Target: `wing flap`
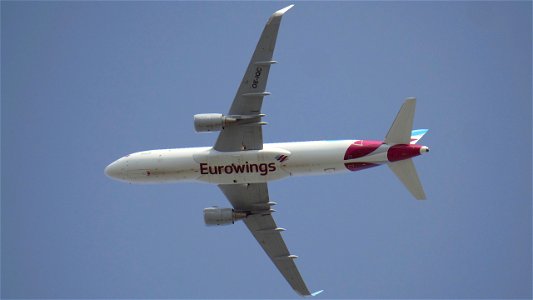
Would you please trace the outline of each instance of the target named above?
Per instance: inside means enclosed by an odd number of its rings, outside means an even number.
[[[291,255],[281,235],[280,231],[274,230],[264,230],[266,229],[277,228],[276,224],[271,214],[260,215],[260,214],[250,216],[243,221],[277,268],[294,290],[301,295],[311,295],[294,261],[296,257],[295,255]]]
[[[285,230],[278,227],[273,218],[270,211],[270,206],[273,202],[269,202],[267,183],[256,183],[254,184],[235,184],[219,185],[219,187],[228,199],[236,211],[250,211],[253,213],[243,220],[247,227],[274,264],[290,285],[296,292],[303,296],[311,295],[294,261],[296,255],[291,255],[280,233]]]
[[[275,63],[272,59],[281,20],[284,13],[294,6],[290,5],[274,13],[267,22],[264,28],[251,59],[248,65],[236,94],[229,111],[229,115],[247,116],[260,114],[264,96],[270,95],[266,90],[267,81],[271,65]],[[215,144],[214,149],[218,151],[228,152],[232,151],[259,150],[263,148],[262,129],[261,124],[257,124],[242,126],[238,125],[225,128],[221,131],[219,136]]]

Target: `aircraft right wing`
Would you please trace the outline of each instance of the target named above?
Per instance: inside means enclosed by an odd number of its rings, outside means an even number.
[[[316,295],[323,291],[310,293],[298,270],[294,261],[296,255],[291,255],[280,233],[284,229],[277,226],[271,214],[268,192],[267,183],[255,183],[253,184],[221,184],[219,187],[231,203],[236,211],[243,211],[251,213],[243,221],[269,257],[294,290],[302,296]]]

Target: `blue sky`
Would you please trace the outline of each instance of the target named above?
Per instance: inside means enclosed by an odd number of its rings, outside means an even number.
[[[274,57],[279,63],[271,69],[268,86],[269,96],[262,107],[270,124],[263,129],[265,142],[331,139],[382,139],[405,97],[418,97],[415,127],[431,129],[420,143],[431,146],[430,154],[414,160],[429,199],[424,202],[415,201],[386,166],[344,175],[291,178],[270,184],[270,198],[278,203],[276,217],[278,225],[287,229],[284,236],[310,289],[326,289],[323,298],[532,298],[532,262],[532,141],[532,41],[531,2],[299,2],[283,18]],[[213,229],[203,225],[202,208],[213,205],[230,206],[217,187],[203,184],[129,185],[111,180],[103,175],[104,166],[121,156],[139,150],[213,145],[217,134],[195,134],[191,117],[197,113],[227,111],[266,20],[271,13],[291,3],[283,2],[1,2],[1,172],[1,298],[297,298],[242,223]]]

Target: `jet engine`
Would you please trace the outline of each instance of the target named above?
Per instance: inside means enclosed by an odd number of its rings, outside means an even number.
[[[209,207],[204,209],[204,221],[207,226],[221,225],[225,225],[234,224],[235,221],[241,219],[246,218],[247,214],[244,212],[236,212],[231,208],[227,208]]]
[[[194,115],[194,127],[197,132],[203,132],[220,131],[226,126],[237,121],[235,118],[224,116],[223,114],[213,113],[209,113],[207,114],[198,114]]]

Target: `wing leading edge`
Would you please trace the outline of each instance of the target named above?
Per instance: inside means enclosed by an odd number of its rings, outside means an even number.
[[[267,183],[256,183],[254,184],[237,184],[219,185],[219,187],[228,199],[236,211],[243,211],[251,214],[243,220],[247,227],[280,272],[295,291],[303,296],[315,296],[321,292],[311,293],[307,287],[300,274],[294,261],[297,256],[291,255],[280,233],[285,230],[277,226],[271,214],[270,206],[276,203],[269,202]]]
[[[221,131],[214,147],[215,150],[225,152],[247,150],[259,150],[263,148],[263,142],[261,126],[265,124],[261,120],[261,109],[264,96],[270,95],[266,90],[267,81],[271,65],[277,62],[272,60],[282,15],[294,6],[291,5],[277,11],[270,17],[265,26],[239,87],[229,111],[228,115],[232,116],[245,118],[247,121],[241,125],[237,124],[225,128]]]
[[[271,95],[265,91],[271,64],[277,63],[272,59],[282,15],[294,6],[290,5],[275,12],[267,21],[232,104],[228,116],[245,121],[224,128],[220,133],[214,147],[215,150],[223,152],[255,150],[263,149],[262,127],[265,123],[261,121],[261,109],[264,96]],[[269,201],[268,188],[266,183],[254,183],[250,184],[224,184],[218,185],[237,212],[246,212],[247,217],[243,220],[247,227],[280,272],[295,291],[303,296],[315,296],[323,291],[310,293],[293,260],[298,256],[291,255],[281,235],[284,229],[277,226],[272,216],[271,206],[275,204]]]

